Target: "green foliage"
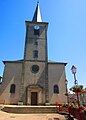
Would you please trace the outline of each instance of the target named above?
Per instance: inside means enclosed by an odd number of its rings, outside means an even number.
[[[70,88],[70,90],[74,92],[81,92],[83,89],[83,85],[77,85]]]

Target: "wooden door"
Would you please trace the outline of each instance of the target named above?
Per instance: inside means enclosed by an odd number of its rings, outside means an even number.
[[[31,105],[37,105],[37,103],[38,93],[36,92],[31,92]]]

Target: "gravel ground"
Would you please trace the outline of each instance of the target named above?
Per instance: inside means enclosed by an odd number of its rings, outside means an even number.
[[[63,115],[55,114],[16,114],[8,113],[0,111],[0,120],[66,120],[64,116]],[[60,119],[57,119],[58,118]]]

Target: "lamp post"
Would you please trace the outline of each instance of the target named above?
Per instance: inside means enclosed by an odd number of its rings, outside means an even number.
[[[73,65],[71,69],[72,72],[74,76],[74,82],[76,89],[77,97],[78,107],[79,105],[79,98],[77,89],[78,81],[76,79],[76,70],[77,68]]]
[[[78,85],[78,81],[76,79],[76,70],[77,68],[73,65],[71,69],[72,72],[74,76],[74,84],[77,85]]]
[[[68,109],[68,113],[69,111],[69,101],[68,90],[67,86],[68,84],[68,80],[65,80],[66,90],[67,101],[68,107],[67,106]],[[70,113],[69,112],[69,114],[70,114]]]
[[[65,80],[66,89],[67,101],[68,105],[69,104],[68,93],[68,87],[67,89],[68,80]]]

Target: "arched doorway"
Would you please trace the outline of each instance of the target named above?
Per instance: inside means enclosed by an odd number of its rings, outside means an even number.
[[[34,105],[42,104],[43,100],[43,98],[42,87],[38,85],[29,85],[27,88],[26,93],[27,91],[27,97],[26,95],[27,100],[27,104]]]

